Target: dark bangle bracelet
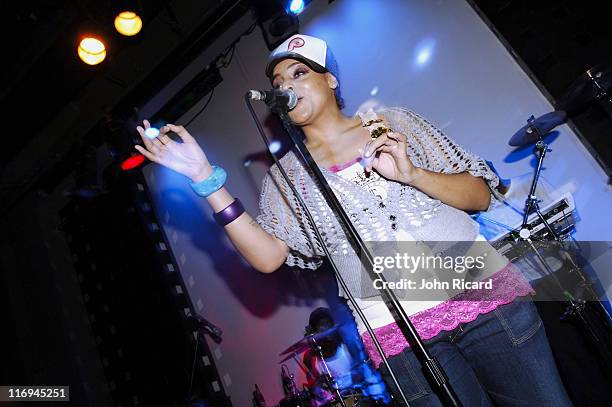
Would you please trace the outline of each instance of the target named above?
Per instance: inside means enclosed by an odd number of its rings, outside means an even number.
[[[236,198],[232,203],[220,211],[213,214],[214,219],[220,226],[224,226],[230,223],[236,219],[246,211],[238,198]]]

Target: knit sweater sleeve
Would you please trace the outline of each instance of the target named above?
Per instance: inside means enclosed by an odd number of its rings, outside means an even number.
[[[296,266],[302,269],[317,269],[322,263],[323,252],[318,242],[314,242],[312,229],[311,225],[305,217],[301,208],[293,193],[276,167],[272,167],[263,180],[259,204],[261,213],[255,218],[259,225],[266,231],[286,243],[290,250],[285,262],[288,266]]]
[[[402,132],[408,136],[408,152],[415,165],[428,170],[441,173],[452,174],[466,172],[474,176],[483,178],[490,190],[491,198],[488,210],[503,200],[503,196],[497,190],[500,181],[497,175],[482,158],[460,145],[423,117],[407,109],[401,108],[389,108],[381,112],[388,117],[392,123],[394,130]]]

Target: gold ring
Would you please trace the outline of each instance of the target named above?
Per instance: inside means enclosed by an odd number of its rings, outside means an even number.
[[[371,134],[371,138],[375,139],[384,134],[393,131],[389,128],[385,127],[379,127],[371,131],[370,136]]]

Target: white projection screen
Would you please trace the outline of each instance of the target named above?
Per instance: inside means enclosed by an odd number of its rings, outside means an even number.
[[[334,0],[313,0],[299,17],[301,33],[325,38],[339,62],[342,94],[346,101],[345,113],[351,115],[361,108],[375,105],[404,106],[423,115],[464,146],[493,163],[503,178],[529,179],[535,162],[531,153],[515,154],[507,144],[514,132],[524,125],[530,115],[539,116],[553,110],[552,105],[469,3],[461,0]],[[206,201],[192,192],[185,177],[154,164],[146,167],[144,172],[161,224],[197,312],[223,329],[223,343],[216,344],[207,338],[222,380],[223,387],[236,406],[250,406],[254,383],[258,384],[270,406],[282,397],[278,352],[301,337],[311,310],[327,303],[326,297],[334,294],[327,279],[323,287],[313,284],[310,277],[285,269],[267,276],[256,272],[243,261],[223,232],[211,219],[211,210]],[[263,72],[268,51],[259,27],[238,43],[232,64],[221,72],[223,78],[206,110],[191,123],[189,128],[213,163],[223,166],[229,174],[226,186],[230,192],[239,197],[251,215],[258,215],[258,194],[266,167],[257,161],[247,168],[242,164],[249,155],[263,151],[264,147],[243,101],[247,89],[268,89],[269,84]],[[543,177],[554,192],[572,192],[579,217],[575,239],[612,241],[612,217],[601,215],[609,212],[612,201],[605,174],[576,135],[567,125],[562,125],[546,159]],[[152,114],[252,24],[252,17],[246,16],[239,21],[142,109],[142,120]],[[206,96],[176,123],[186,123],[206,102]],[[603,268],[598,274],[605,288],[610,286],[611,275]],[[264,106],[258,106],[258,113],[264,122],[268,114]],[[291,369],[297,374],[297,367],[288,362]]]

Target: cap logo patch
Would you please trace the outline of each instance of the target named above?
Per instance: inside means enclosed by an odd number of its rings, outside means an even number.
[[[287,48],[289,50],[287,51],[292,51],[297,48],[303,47],[305,44],[305,42],[303,38],[299,37],[296,37],[290,41]]]

